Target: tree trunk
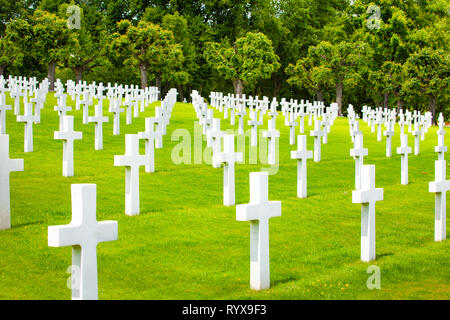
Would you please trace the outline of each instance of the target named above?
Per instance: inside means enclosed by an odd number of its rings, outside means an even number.
[[[337,84],[336,85],[336,103],[338,104],[339,114],[341,117],[342,115],[342,103],[343,85],[343,81],[340,79],[339,79]]]
[[[316,91],[317,95],[317,101],[322,102],[323,100],[323,92],[320,90],[318,90]]]
[[[80,83],[78,82],[82,81],[82,77],[83,71],[81,67],[76,67],[74,68],[76,83]]]
[[[389,93],[388,92],[384,92],[383,95],[383,108],[388,108]]]
[[[160,76],[156,76],[155,82],[155,86],[157,87],[159,92],[158,96],[158,100],[162,99],[161,98],[161,93],[162,95],[161,88],[161,78]]]
[[[145,65],[140,65],[139,67],[140,71],[141,89],[145,89],[148,86],[147,81],[147,69]]]
[[[234,79],[236,80],[233,80],[234,91],[238,98],[242,98],[241,97],[243,93],[243,84],[242,80],[238,79]]]
[[[437,99],[435,95],[431,96],[429,96],[429,111],[430,111],[432,115],[432,119],[434,125],[437,122],[435,121],[436,109]]]
[[[275,74],[273,77],[273,97],[277,97],[277,99],[281,90],[282,84],[281,78],[277,75]]]
[[[0,65],[0,76],[3,76],[4,75],[4,71],[6,67],[6,65]]]
[[[183,102],[184,98],[183,89],[183,85],[179,85],[178,87],[179,99],[180,102]]]
[[[397,104],[397,113],[401,112],[399,111],[403,109],[403,100],[399,98],[398,97]]]
[[[55,74],[56,70],[56,62],[52,62],[48,64],[48,71],[49,89],[50,91],[54,91]]]

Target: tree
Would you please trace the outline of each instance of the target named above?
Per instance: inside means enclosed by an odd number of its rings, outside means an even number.
[[[123,20],[118,23],[118,31],[113,34],[111,44],[110,51],[113,55],[117,55],[125,57],[125,63],[130,63],[139,67],[142,88],[147,87],[147,71],[156,77],[156,85],[161,93],[161,81],[165,79],[170,79],[174,72],[180,71],[184,59],[182,50],[180,45],[176,43],[172,32],[164,29],[158,25],[148,22],[140,21],[137,26],[132,26],[130,20]]]
[[[299,59],[295,65],[289,64],[285,71],[288,76],[290,76],[287,81],[290,85],[294,85],[300,88],[302,87],[306,87],[310,93],[316,95],[318,101],[323,101],[324,95],[324,89],[328,86],[329,82],[328,80],[331,76],[331,69],[319,63],[313,61],[311,57],[306,57],[302,59]]]
[[[226,79],[232,80],[235,93],[241,96],[245,85],[251,88],[260,80],[270,78],[273,72],[277,71],[280,67],[279,58],[274,52],[271,41],[262,33],[256,33],[248,32],[245,37],[238,38],[232,47],[224,43],[217,43],[211,42],[207,44],[205,55],[210,66]]]
[[[40,10],[35,10],[33,17],[33,31],[35,42],[36,53],[41,63],[48,66],[48,77],[51,91],[54,91],[55,72],[57,63],[63,60],[63,59],[67,53],[67,48],[70,44],[72,40],[70,31],[67,27],[67,23],[65,19],[60,18],[55,14]]]
[[[3,75],[5,68],[10,65],[21,65],[26,51],[26,44],[30,41],[31,35],[31,27],[28,22],[22,19],[15,19],[10,21],[7,25],[6,30],[4,36],[0,36],[0,75]]]
[[[402,88],[410,96],[421,95],[428,98],[428,109],[432,114],[434,121],[436,117],[437,101],[439,96],[444,96],[448,102],[450,83],[450,54],[441,50],[436,50],[429,48],[423,48],[423,49],[413,54],[407,61],[405,65],[406,80],[403,84]]]
[[[107,60],[105,56],[106,43],[108,39],[104,25],[102,21],[102,17],[97,11],[87,9],[87,15],[85,14],[85,10],[80,7],[80,29],[73,28],[69,31],[71,38],[70,46],[66,46],[62,59],[64,66],[72,69],[75,74],[75,78],[77,82],[82,80],[83,73],[89,71],[95,67],[107,64]],[[59,15],[63,17],[67,16],[67,9],[70,5],[64,2],[59,9]]]
[[[308,56],[314,61],[316,67],[326,71],[329,74],[328,83],[334,85],[336,89],[336,102],[339,108],[339,114],[342,115],[342,98],[344,85],[349,85],[354,84],[359,80],[360,76],[357,68],[362,66],[364,62],[364,57],[362,53],[364,50],[364,44],[357,42],[342,41],[336,44],[333,44],[327,41],[322,41],[316,47],[311,47],[308,51]]]

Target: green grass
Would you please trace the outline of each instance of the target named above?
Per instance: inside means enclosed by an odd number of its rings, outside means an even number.
[[[156,149],[156,173],[140,172],[141,215],[130,217],[124,214],[125,168],[113,166],[114,155],[124,154],[124,133],[136,133],[144,130],[144,117],[154,116],[154,103],[127,127],[122,113],[121,136],[112,136],[112,114],[109,123],[104,125],[104,151],[94,151],[94,124],[82,125],[82,111],[69,112],[75,116],[75,130],[83,132],[83,140],[75,140],[75,178],[62,178],[62,141],[53,139],[53,132],[58,130],[58,117],[53,108],[57,101],[49,93],[40,124],[34,126],[34,153],[23,153],[24,123],[17,123],[12,112],[7,113],[7,132],[10,136],[10,157],[25,159],[25,172],[11,173],[11,201],[12,229],[0,232],[0,299],[70,299],[71,292],[66,286],[71,256],[71,248],[51,248],[47,246],[47,226],[67,224],[71,221],[70,185],[74,183],[97,183],[97,220],[117,220],[119,228],[118,240],[101,244],[97,247],[99,292],[99,299],[450,299],[450,246],[448,241],[434,243],[434,194],[428,192],[428,183],[434,179],[434,147],[437,143],[436,127],[431,128],[422,142],[420,156],[409,155],[409,186],[400,186],[400,157],[394,151],[400,144],[398,128],[393,139],[393,157],[385,158],[385,141],[379,143],[366,124],[361,123],[365,145],[370,151],[364,163],[376,165],[376,187],[384,188],[384,200],[376,204],[376,237],[377,259],[370,263],[360,262],[360,205],[351,203],[351,195],[354,185],[354,160],[348,154],[352,146],[346,118],[337,119],[331,130],[328,144],[322,146],[322,162],[308,161],[308,199],[296,199],[296,161],[290,159],[289,132],[280,115],[277,120],[277,127],[281,132],[278,173],[269,177],[269,200],[282,200],[282,216],[270,220],[270,248],[271,288],[260,292],[249,290],[249,222],[236,222],[235,207],[222,207],[222,171],[206,164],[175,165],[171,160],[172,148],[180,142],[170,140],[173,130],[184,128],[193,132],[195,115],[192,105],[179,103],[175,105],[162,149]],[[249,172],[260,170],[267,165],[237,164],[236,169],[236,203],[247,203],[249,199]],[[381,290],[369,290],[366,285],[368,265],[377,265],[381,270]],[[308,149],[313,149],[313,140],[308,135]],[[229,128],[229,120],[224,120],[222,128]],[[305,120],[307,135],[310,128]],[[414,145],[411,135],[408,144]],[[105,113],[109,104],[105,101]],[[141,154],[145,150],[141,142]]]

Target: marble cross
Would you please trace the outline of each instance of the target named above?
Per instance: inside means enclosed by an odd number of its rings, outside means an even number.
[[[263,290],[270,287],[270,272],[269,249],[269,219],[273,217],[277,217],[281,216],[281,201],[268,201],[268,172],[252,172],[250,175],[250,202],[247,204],[241,204],[236,206],[236,221],[250,221],[250,288],[254,290]]]
[[[82,132],[78,132],[74,131],[74,120],[73,116],[63,116],[63,130],[54,132],[54,139],[63,140],[63,177],[70,177],[74,175],[73,145],[74,140],[82,139]]]
[[[446,192],[450,190],[450,180],[446,179],[446,160],[435,160],[435,181],[429,183],[429,192],[435,193],[435,241],[442,241],[446,239]]]
[[[159,149],[163,147],[163,139],[162,137],[164,133],[165,121],[163,115],[162,117],[162,112],[161,107],[155,107],[155,112],[154,121],[157,125],[157,129],[156,129],[160,134],[161,135],[157,137],[155,141],[155,147]]]
[[[225,131],[221,131],[221,119],[216,119],[216,117],[213,121],[212,128],[209,132],[209,134],[211,141],[212,152],[213,158],[214,160],[214,155],[219,152],[220,152],[222,140],[223,135],[224,137]],[[220,164],[214,163],[214,161],[213,161],[212,165],[215,169],[216,168],[220,167]]]
[[[393,126],[393,124],[390,120],[387,125],[387,128],[385,132],[384,131],[384,136],[386,136],[386,157],[391,157],[392,155],[392,136],[393,136],[395,132]]]
[[[17,171],[24,171],[24,159],[9,159],[9,135],[4,134],[0,134],[0,201],[0,230],[8,229],[11,227],[10,212],[10,172]]]
[[[241,105],[240,107],[239,105],[239,111],[237,112],[238,118],[239,116],[238,130],[238,134],[240,135],[244,134],[244,117],[246,114],[245,105]]]
[[[226,206],[230,206],[235,204],[235,163],[238,162],[243,161],[243,156],[242,152],[234,152],[234,134],[225,134],[224,137],[224,147],[223,152],[219,152],[213,155],[213,162],[219,165],[223,164],[224,169],[223,174],[223,204]]]
[[[362,169],[361,184],[361,189],[352,191],[352,203],[361,203],[361,261],[368,262],[375,259],[376,255],[375,236],[375,202],[383,200],[383,188],[375,188],[375,165],[364,165]]]
[[[401,134],[401,147],[397,147],[397,154],[401,154],[401,184],[403,185],[407,185],[408,183],[408,154],[412,152],[412,148],[408,146],[408,136],[407,134],[403,134],[402,136]]]
[[[256,147],[258,144],[258,126],[262,125],[263,123],[262,121],[258,121],[257,118],[257,112],[255,111],[251,111],[251,120],[248,121],[248,125],[252,126],[251,127],[251,146]]]
[[[291,159],[297,159],[297,198],[307,198],[307,159],[311,159],[313,156],[313,152],[307,150],[307,139],[306,135],[298,135],[297,140],[297,151],[291,151]]]
[[[125,155],[118,155],[114,156],[114,166],[126,166],[125,199],[125,213],[130,216],[139,214],[140,210],[139,195],[139,170],[140,166],[146,166],[150,165],[148,156],[139,154],[139,136],[136,134],[125,134]]]
[[[118,236],[118,225],[117,221],[104,221],[98,222],[96,218],[96,184],[71,184],[72,206],[72,221],[67,225],[48,226],[48,247],[59,247],[72,246],[72,300],[98,300],[97,256],[97,243],[117,240]],[[74,267],[79,270],[75,273]],[[79,279],[73,279],[76,275]]]
[[[0,92],[0,134],[6,134],[6,111],[11,110],[12,110],[12,106],[10,105],[6,105],[6,95],[2,92]]]
[[[148,158],[149,162],[145,167],[145,172],[151,173],[155,171],[155,155],[154,150],[156,138],[157,139],[161,138],[161,132],[155,130],[155,122],[154,118],[145,118],[145,132],[139,132],[138,135],[139,139],[145,140],[145,154]]]
[[[63,127],[63,118],[66,114],[66,112],[71,111],[71,106],[67,106],[66,103],[67,95],[65,94],[61,94],[58,100],[58,105],[56,106],[54,106],[54,110],[58,112],[59,118],[59,129],[61,132],[64,128]]]
[[[109,117],[105,116],[103,116],[103,111],[102,100],[99,100],[98,103],[95,108],[95,116],[90,116],[88,117],[88,121],[89,123],[94,122],[95,124],[95,150],[102,150],[103,148],[103,123],[109,122]]]
[[[361,186],[361,171],[364,164],[364,160],[363,162],[364,156],[368,156],[368,149],[363,147],[363,136],[362,132],[355,136],[354,147],[354,148],[350,150],[350,156],[352,156],[355,160],[355,190],[359,190]]]
[[[112,104],[111,111],[114,115],[113,116],[113,135],[120,135],[120,114],[125,111],[121,106],[121,99],[119,98],[112,98]]]
[[[278,129],[277,131],[275,127],[277,122],[273,121],[268,121],[268,130],[263,132],[263,137],[268,138],[268,164],[271,165],[275,165],[276,163],[276,139],[280,137],[280,133]]]
[[[445,146],[444,140],[444,136],[446,132],[444,128],[443,127],[443,122],[440,122],[439,125],[439,130],[437,131],[438,139],[438,146],[435,146],[435,152],[439,153],[438,154],[438,160],[445,160],[445,152],[447,152],[447,146]]]
[[[417,155],[419,154],[420,150],[420,140],[421,132],[418,121],[417,123],[416,121],[414,124],[414,131],[413,129],[412,134],[414,137],[414,154]]]
[[[33,124],[38,118],[33,114],[32,109],[32,103],[27,103],[25,106],[25,111],[24,115],[17,116],[17,122],[25,122],[24,139],[24,152],[33,152]]]
[[[289,126],[290,130],[289,131],[289,143],[290,145],[294,145],[295,143],[295,128],[298,124],[299,123],[294,120],[294,114],[295,113],[291,112],[289,114],[289,121],[286,122],[287,126]]]
[[[314,136],[314,162],[319,162],[321,159],[321,137],[323,136],[323,132],[321,129],[321,121],[316,119],[315,122],[313,131],[310,131],[310,136]]]

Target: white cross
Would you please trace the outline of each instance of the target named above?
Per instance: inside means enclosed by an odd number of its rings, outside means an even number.
[[[211,140],[213,158],[214,160],[214,155],[220,151],[222,139],[225,133],[224,131],[221,131],[221,119],[213,119],[213,123],[212,128],[209,132],[209,137]],[[220,164],[214,163],[214,161],[213,161],[212,165],[215,169],[216,168],[220,167]]]
[[[127,95],[123,104],[126,108],[126,124],[128,125],[132,123],[132,108],[133,104],[131,101],[130,96]]]
[[[258,144],[258,126],[263,124],[263,122],[257,120],[257,112],[255,111],[251,111],[251,120],[248,121],[248,126],[249,124],[252,128],[251,129],[251,146],[256,147]]]
[[[124,110],[121,106],[121,99],[119,98],[112,98],[112,105],[111,112],[114,113],[113,118],[113,135],[120,135],[120,114],[125,111]]]
[[[350,150],[350,156],[352,156],[355,160],[355,190],[359,190],[361,186],[361,171],[364,163],[363,158],[368,155],[368,149],[363,147],[363,135],[361,131],[360,133],[355,136],[354,147],[354,148]]]
[[[125,134],[125,155],[118,155],[114,156],[114,166],[126,166],[125,198],[125,213],[128,215],[138,215],[140,211],[139,204],[139,167],[149,165],[149,158],[145,155],[139,155],[139,138],[137,134]]]
[[[72,206],[72,221],[67,225],[48,226],[48,246],[53,247],[57,247],[72,246],[72,300],[98,300],[97,260],[97,243],[117,240],[118,236],[118,225],[117,221],[104,221],[98,222],[96,219],[96,184],[71,184]],[[78,279],[73,279],[73,277],[78,277]]]
[[[323,133],[321,129],[321,121],[319,120],[315,120],[315,127],[313,131],[310,131],[310,136],[314,136],[314,162],[319,162],[321,159],[321,138],[323,135]]]
[[[161,135],[157,137],[155,141],[155,147],[159,149],[163,147],[163,138],[162,138],[164,130],[165,122],[165,120],[163,116],[162,117],[162,112],[161,107],[155,107],[155,112],[154,121],[157,125],[157,129],[156,129],[160,134]]]
[[[328,142],[328,134],[330,131],[331,121],[330,123],[329,116],[325,113],[324,112],[323,117],[322,126],[324,127],[323,131],[323,135],[322,140],[323,144],[327,144]]]
[[[313,156],[313,152],[307,150],[307,139],[306,135],[298,135],[297,140],[297,151],[291,151],[291,159],[297,159],[297,198],[307,198],[307,159],[311,159]]]
[[[446,239],[446,192],[450,190],[450,180],[446,179],[446,160],[436,160],[435,163],[435,181],[429,183],[429,192],[435,193],[435,241],[442,241]]]
[[[390,121],[389,120],[386,131],[384,132],[384,136],[386,136],[386,157],[391,157],[392,155],[392,136],[393,136],[395,132],[393,128],[393,123]]]
[[[276,139],[280,137],[280,133],[278,129],[277,131],[275,127],[276,122],[274,121],[268,121],[268,130],[263,132],[263,137],[268,138],[268,164],[273,165],[277,164],[276,163]]]
[[[149,163],[145,167],[145,172],[155,172],[155,155],[154,150],[155,144],[155,140],[161,138],[161,134],[159,131],[155,131],[155,122],[154,118],[145,118],[145,132],[138,132],[139,139],[145,140],[145,155],[149,158]]]
[[[226,206],[230,206],[235,204],[235,162],[239,162],[243,160],[243,156],[242,152],[234,152],[234,134],[225,134],[224,137],[224,151],[216,153],[213,157],[213,163],[220,165],[223,163],[224,170],[223,181],[223,204]]]
[[[412,152],[412,151],[411,147],[408,147],[408,136],[407,134],[403,134],[402,136],[401,134],[401,147],[397,147],[397,154],[401,154],[401,184],[403,185],[407,185],[408,183],[408,154]]]
[[[238,134],[240,135],[244,134],[244,117],[246,114],[245,105],[241,105],[237,114],[239,117],[239,121]]]
[[[15,171],[24,171],[24,159],[9,159],[9,135],[4,134],[0,134],[0,200],[0,230],[9,229],[11,225],[10,220],[10,172]]]
[[[236,221],[250,221],[250,288],[256,290],[262,290],[270,287],[270,272],[269,249],[269,218],[281,216],[281,201],[268,201],[268,172],[252,172],[250,175],[250,202],[247,204],[241,204],[236,206]]]
[[[58,139],[63,140],[63,177],[70,177],[74,175],[73,145],[73,141],[78,139],[82,139],[82,132],[78,132],[74,131],[73,124],[74,126],[74,120],[73,116],[64,116],[63,119],[64,123],[63,126],[63,130],[54,132],[54,139]]]
[[[290,112],[289,115],[289,121],[286,123],[289,127],[290,128],[289,133],[289,141],[290,145],[294,145],[295,143],[295,128],[298,124],[294,119],[294,112]]]
[[[95,124],[95,150],[102,150],[103,148],[103,123],[109,122],[109,117],[105,116],[103,116],[103,111],[102,100],[98,100],[98,103],[95,108],[95,116],[90,116],[88,117],[88,121],[89,123],[94,122]]]
[[[0,134],[6,134],[6,111],[11,110],[12,110],[12,106],[10,105],[6,105],[6,96],[4,92],[0,92]]]
[[[437,131],[438,137],[438,146],[435,146],[435,152],[439,153],[438,154],[438,160],[444,160],[445,158],[445,152],[447,152],[447,146],[445,146],[444,141],[444,136],[446,132],[443,127],[443,123],[440,123],[439,126],[439,130]]]
[[[83,104],[83,124],[87,124],[88,123],[89,109],[90,104],[92,104],[91,98],[88,91],[84,91],[83,94],[83,98],[84,99],[80,100],[80,104]]]
[[[361,186],[361,190],[354,190],[352,193],[352,203],[361,203],[361,261],[368,262],[375,259],[376,254],[375,241],[375,202],[383,200],[383,188],[375,188],[375,165],[364,165],[362,169]]]
[[[32,109],[32,104],[28,102],[25,106],[25,114],[21,116],[17,116],[17,121],[20,122],[25,122],[24,137],[24,152],[33,152],[33,124],[38,118],[33,114]]]
[[[54,106],[54,110],[58,112],[59,118],[59,129],[61,132],[64,128],[63,127],[63,118],[66,114],[67,111],[71,111],[71,106],[67,106],[66,103],[67,95],[63,94],[59,97],[58,101],[58,105],[56,106]]]
[[[416,121],[414,124],[414,131],[413,129],[412,134],[414,137],[414,154],[417,155],[419,154],[420,150],[420,138],[421,132],[418,121],[417,123]]]

